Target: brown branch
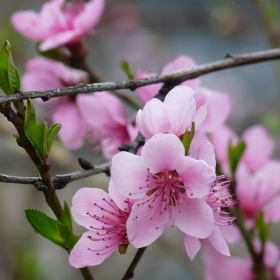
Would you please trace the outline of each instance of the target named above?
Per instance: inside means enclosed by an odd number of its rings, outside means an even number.
[[[100,165],[94,166],[93,165],[92,169],[65,174],[61,175],[57,175],[51,178],[52,181],[55,189],[61,189],[65,187],[68,183],[85,178],[98,174],[103,173],[108,174],[110,171],[111,163],[108,163]],[[25,184],[31,184],[36,185],[34,184],[42,182],[41,178],[37,177],[27,177],[13,176],[2,174],[0,174],[0,182],[10,183]]]
[[[129,81],[97,83],[84,85],[82,84],[75,86],[57,89],[41,91],[37,91],[23,92],[8,96],[0,97],[0,104],[22,100],[38,98],[50,99],[51,98],[72,94],[83,93],[89,93],[99,91],[125,89],[135,90],[136,88],[157,83],[176,84],[186,80],[196,78],[203,75],[225,69],[271,60],[280,59],[280,48],[274,49],[259,52],[249,53],[238,55],[228,55],[225,59],[202,65],[189,69],[164,74],[153,77]]]

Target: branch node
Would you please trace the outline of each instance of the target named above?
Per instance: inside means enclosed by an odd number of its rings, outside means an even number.
[[[78,161],[81,167],[85,170],[89,170],[94,169],[94,167],[91,162],[90,162],[85,159],[80,157],[79,159],[78,157]]]
[[[52,97],[50,96],[52,95],[48,94],[40,99],[42,99],[42,101],[46,102],[47,101]]]
[[[44,185],[41,179],[38,179],[34,184],[35,188],[39,191],[46,191],[48,188],[45,184]]]
[[[227,53],[225,57],[226,58],[230,58],[234,59],[234,55],[233,55],[229,53]]]

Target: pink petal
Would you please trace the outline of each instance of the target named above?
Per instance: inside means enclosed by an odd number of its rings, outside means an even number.
[[[109,194],[110,196],[116,204],[120,209],[126,212],[130,212],[128,210],[128,205],[127,201],[129,200],[129,202],[134,203],[136,200],[129,199],[123,196],[116,188],[114,184],[112,178],[109,183]]]
[[[87,229],[91,229],[91,227],[101,228],[104,224],[97,220],[91,217],[95,215],[103,217],[102,216],[106,213],[97,206],[103,207],[105,209],[111,209],[106,201],[110,201],[111,197],[104,191],[100,189],[94,188],[80,188],[73,197],[72,202],[71,212],[74,219],[78,224],[83,226],[87,228]],[[108,212],[107,211],[106,215],[113,218],[115,217]],[[87,215],[88,212],[91,216]],[[114,212],[118,213],[117,211]],[[105,200],[102,199],[107,199]]]
[[[150,140],[147,141],[143,148],[141,153],[141,157],[143,157],[146,167],[150,168],[150,172],[155,174],[162,171],[166,168],[168,170],[174,170],[180,168],[181,164],[177,159],[184,156],[184,147],[178,137],[172,134],[158,134],[153,136]]]
[[[75,103],[67,103],[56,106],[56,110],[53,114],[52,118],[54,123],[61,123],[62,127],[58,135],[61,140],[67,148],[72,149],[80,149],[83,145],[84,139],[87,132],[87,125],[83,121],[76,107]]]
[[[187,69],[189,70],[194,67],[196,66],[196,64],[194,60],[192,58],[185,55],[181,55],[170,62],[163,68],[162,73],[164,74],[168,73],[185,69],[186,71]],[[195,79],[188,80],[182,83],[181,85],[187,86],[192,88],[195,90],[199,87],[200,83],[200,79],[199,78],[195,78]]]
[[[93,0],[86,3],[83,11],[80,13],[78,15],[74,20],[73,26],[75,30],[76,29],[81,30],[83,34],[87,34],[91,29],[97,25],[101,18],[103,14],[105,5],[105,1],[103,0]]]
[[[146,193],[139,192],[139,188],[146,185],[147,171],[146,165],[141,157],[125,152],[121,152],[117,154],[112,158],[112,166],[111,168],[112,180],[118,191],[126,197],[131,198],[142,198]]]
[[[42,29],[39,23],[40,21],[38,14],[31,10],[26,11],[22,12],[17,12],[12,15],[11,20],[12,24],[17,31],[27,37],[33,40],[40,41],[45,40],[46,36],[45,32],[42,32]]]
[[[193,97],[196,99],[197,107],[199,108],[207,103],[207,115],[203,123],[199,129],[203,132],[213,132],[224,123],[230,111],[230,101],[227,95],[223,94],[204,88],[200,88]]]
[[[264,207],[263,212],[264,210],[265,221],[268,222],[273,222],[271,223],[279,222],[280,220],[280,213],[279,209],[280,203],[280,196],[276,196]]]
[[[229,226],[224,226],[220,227],[220,228],[222,235],[226,241],[227,243],[231,244],[235,244],[241,240],[242,238],[239,230],[235,224],[233,224]]]
[[[107,136],[114,136],[115,134],[119,134],[123,132],[126,132],[126,128],[121,124],[126,125],[126,119],[125,114],[121,106],[121,110],[117,108],[113,109],[113,107],[109,108],[109,105],[113,106],[116,104],[113,102],[107,104],[106,106],[105,104],[106,98],[107,102],[112,101],[113,97],[108,98],[105,93],[104,97],[100,98],[100,95],[94,95],[80,94],[77,98],[77,105],[82,115],[85,120],[92,128],[97,130]]]
[[[210,135],[212,136],[211,137],[212,143],[215,149],[215,153],[218,161],[221,164],[228,163],[227,155],[228,151],[228,147],[230,140],[235,146],[236,142],[237,144],[238,138],[236,134],[233,130],[226,126],[222,126]]]
[[[162,233],[165,225],[170,219],[168,211],[163,211],[162,215],[160,213],[162,210],[162,205],[158,204],[155,208],[150,209],[146,204],[142,206],[141,201],[139,201],[139,206],[137,206],[137,203],[133,205],[132,211],[127,221],[127,232],[128,238],[131,244],[137,248],[145,247],[149,245],[159,237]]]
[[[203,199],[197,199],[189,199],[187,203],[181,203],[179,207],[174,207],[176,215],[175,220],[175,225],[181,230],[185,233],[191,236],[199,238],[206,238],[212,233],[214,226],[213,210],[211,208]]]
[[[211,234],[208,238],[209,241],[214,248],[219,252],[224,255],[229,256],[230,256],[230,254],[228,246],[225,241],[225,240],[222,235],[220,229],[216,224],[213,231]]]
[[[171,123],[171,129],[169,132],[173,133],[178,136],[184,133],[191,123],[195,114],[196,110],[196,105],[195,101],[193,97],[194,92],[191,88],[184,86],[177,86],[169,92],[165,98],[164,103],[166,107],[169,119]]]
[[[201,248],[201,244],[198,238],[190,236],[186,234],[184,240],[186,250],[188,255],[191,260],[193,260],[197,253],[200,249]]]
[[[63,87],[62,83],[52,75],[50,73],[35,71],[31,72],[26,72],[22,77],[22,86],[25,91],[45,90]]]
[[[195,131],[197,131],[201,126],[201,125],[204,121],[207,115],[207,112],[208,108],[206,103],[205,105],[201,106],[196,112],[193,118],[192,122],[195,122]],[[189,130],[191,130],[191,124],[189,127]]]
[[[60,32],[49,37],[45,39],[39,47],[40,51],[45,51],[56,48],[60,46],[79,41],[81,39],[82,35],[80,30],[65,30],[67,31]]]
[[[207,140],[203,140],[199,145],[193,146],[193,144],[191,145],[190,154],[191,157],[198,160],[200,159],[204,161],[214,169],[216,168],[216,163],[214,149],[213,145]]]
[[[162,83],[158,84],[154,84],[138,88],[135,90],[136,92],[144,103],[145,103],[152,99],[159,91],[162,86]],[[139,79],[153,77],[157,76],[159,74],[152,72],[154,73],[145,73],[140,70],[138,70],[135,76],[135,79]]]
[[[80,239],[71,251],[70,253],[69,260],[70,265],[71,265],[76,268],[81,268],[83,267],[97,265],[101,263],[114,252],[118,245],[118,243],[106,250],[106,253],[102,252],[101,248],[105,248],[105,246],[109,246],[108,241],[99,241],[95,242],[90,240],[87,236],[93,236],[94,232],[93,231],[89,231],[84,233]],[[90,251],[89,248],[93,250],[97,250],[97,252],[95,251]],[[98,251],[101,254],[97,254]]]
[[[242,161],[253,171],[255,171],[263,165],[268,159],[271,155],[273,150],[274,144],[272,139],[261,125],[255,125],[248,129],[244,132],[242,138],[246,143],[246,148],[242,157]]]
[[[190,157],[184,157],[182,160],[181,167],[177,169],[177,171],[185,186],[191,189],[190,194],[189,192],[189,197],[194,198],[201,198],[207,195],[210,189],[210,184],[216,179],[215,170],[211,166],[207,165],[204,161],[200,160],[196,160]]]
[[[146,103],[146,104],[143,109],[138,111],[136,118],[137,125],[139,130],[146,138],[146,140],[153,136],[154,135],[160,133],[168,132],[170,128],[170,122],[167,113],[165,105],[159,100],[157,99],[153,99]]]

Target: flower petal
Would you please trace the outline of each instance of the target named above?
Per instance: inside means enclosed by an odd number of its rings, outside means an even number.
[[[105,251],[100,249],[104,248],[112,243],[108,244],[108,241],[102,241],[102,240],[94,242],[89,239],[88,236],[92,236],[94,232],[92,231],[88,231],[83,234],[80,239],[71,251],[70,253],[69,260],[70,265],[71,265],[76,268],[81,268],[83,267],[97,265],[103,262],[106,258],[110,256],[118,246],[118,243],[117,243],[109,248],[104,252]],[[90,251],[92,250],[98,250],[96,251]],[[99,252],[100,254],[97,253]]]
[[[225,241],[225,240],[222,235],[220,229],[216,224],[213,231],[211,234],[208,238],[209,241],[214,248],[219,252],[224,255],[229,256],[230,256],[229,248],[228,247]]]
[[[209,205],[202,199],[197,199],[189,199],[187,203],[182,203],[178,206],[174,208],[175,212],[176,212],[175,223],[178,227],[181,230],[185,233],[191,236],[199,238],[207,238],[212,232],[214,228],[214,224],[213,211]]]
[[[185,157],[181,159],[181,166],[177,170],[177,171],[185,186],[191,189],[191,194],[190,192],[189,197],[197,198],[201,198],[205,196],[209,193],[211,183],[215,180],[216,176],[215,175],[215,170],[204,161],[202,160],[196,160],[190,157]]]
[[[158,134],[153,136],[150,140],[147,141],[142,150],[141,155],[145,161],[146,167],[150,168],[150,171],[155,174],[156,173],[161,172],[165,169],[170,170],[174,170],[180,168],[182,162],[177,159],[184,156],[184,147],[178,137],[172,134]]]
[[[170,91],[165,98],[164,103],[165,104],[169,119],[171,124],[171,128],[169,132],[173,133],[178,136],[184,133],[186,129],[190,126],[196,111],[196,104],[195,100],[193,96],[194,92],[191,88],[184,86],[177,86]]]
[[[141,201],[139,201],[139,207],[137,203],[133,205],[132,211],[127,221],[127,235],[130,243],[137,248],[145,247],[149,245],[159,237],[162,233],[165,225],[170,219],[168,211],[163,211],[161,215],[160,213],[162,210],[162,205],[158,204],[155,208],[149,208],[147,204],[143,205],[142,206]]]
[[[74,20],[74,21],[73,25],[74,29],[82,30],[83,34],[87,34],[91,29],[97,25],[100,20],[102,15],[103,15],[105,5],[105,1],[103,0],[93,0],[86,3],[84,8],[82,12],[78,14],[78,15]]]
[[[201,244],[198,238],[190,236],[186,234],[184,240],[186,250],[188,255],[191,260],[193,260],[197,253],[200,249],[201,248]]]
[[[141,192],[139,188],[142,186],[146,186],[147,170],[146,166],[142,158],[138,156],[125,152],[121,152],[117,154],[112,158],[112,166],[111,168],[112,180],[118,191],[126,197],[131,198],[141,198],[146,194]]]
[[[58,135],[61,140],[67,148],[72,149],[80,149],[83,145],[84,139],[86,134],[88,130],[87,124],[81,119],[81,116],[76,107],[75,103],[65,103],[57,106],[55,111],[52,117],[54,123],[61,123],[62,127]]]
[[[260,125],[255,125],[246,130],[243,134],[242,138],[246,143],[246,148],[242,157],[242,162],[244,162],[250,170],[255,171],[263,165],[268,160],[272,153],[274,145],[272,138],[268,134],[264,127]]]
[[[136,119],[137,124],[140,131],[146,138],[146,140],[153,136],[154,135],[160,133],[168,132],[170,129],[170,123],[166,109],[165,105],[159,100],[157,99],[153,99],[149,101],[148,101],[144,107],[142,111],[140,109],[137,114]]]
[[[101,228],[104,224],[91,216],[97,215],[96,216],[102,217],[105,213],[104,209],[110,209],[110,211],[105,214],[108,216],[114,219],[114,214],[109,213],[112,212],[118,214],[118,210],[112,210],[112,208],[108,203],[111,199],[110,195],[104,191],[100,189],[94,188],[80,188],[73,197],[71,211],[74,219],[78,224],[83,226],[88,229],[92,229],[90,227]]]
[[[163,67],[162,74],[164,74],[185,69],[186,70],[195,67],[196,65],[195,61],[190,57],[185,55],[183,55],[176,57],[173,61],[169,62],[164,68]],[[187,86],[192,88],[195,90],[199,87],[200,83],[200,78],[196,78],[194,79],[188,80],[182,83],[181,85]]]

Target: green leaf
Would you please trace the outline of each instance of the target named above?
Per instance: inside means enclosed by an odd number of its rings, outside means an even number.
[[[192,141],[195,134],[195,122],[192,122],[191,131],[186,130],[183,136],[182,142],[185,148],[185,156],[188,156],[189,154],[189,149]]]
[[[72,235],[72,233],[71,233],[66,225],[58,221],[56,221],[60,234],[67,249],[71,248],[69,241],[68,241],[69,239]]]
[[[59,246],[63,248],[66,248],[64,241],[60,233],[59,227],[58,226],[57,221],[49,217],[44,213],[38,210],[34,209],[27,209],[26,211],[25,209],[25,214],[29,222],[37,234],[38,233],[48,239]]]
[[[123,60],[119,62],[121,63],[120,64],[121,68],[123,71],[127,76],[129,80],[133,80],[135,77],[135,73],[130,66],[128,61],[124,60]]]
[[[18,89],[19,91],[21,86],[20,77],[18,71],[14,64],[11,52],[10,44],[7,40],[2,47],[0,49],[0,86],[1,88],[4,92],[5,93],[9,95],[14,94]]]
[[[36,115],[35,108],[33,102],[29,99],[27,99],[27,106],[25,118],[24,123],[24,130],[25,132],[31,127],[35,125],[36,125]]]
[[[49,128],[47,132],[47,156],[50,153],[51,147],[56,137],[62,126],[61,124],[55,124]]]
[[[72,248],[73,248],[79,240],[80,238],[80,236],[72,235],[70,238],[69,236],[68,243],[71,249]]]
[[[255,226],[258,234],[261,241],[261,245],[262,243],[263,247],[268,239],[271,227],[271,223],[265,223],[264,217],[264,213],[262,210],[258,215],[255,221]]]
[[[50,59],[62,62],[64,62],[65,58],[64,60],[65,55],[63,55],[63,53],[60,47],[53,49],[52,49],[45,51],[41,51],[39,48],[41,43],[38,42],[36,45],[36,50],[39,55]]]
[[[47,146],[46,142],[47,136],[47,126],[46,122],[42,122],[42,123],[37,124],[30,127],[25,132],[26,135],[36,149],[38,153],[43,160],[46,158],[47,154]]]
[[[233,146],[232,141],[230,141],[228,147],[228,158],[231,171],[233,177],[234,177],[236,169],[241,158],[246,147],[246,143],[244,141],[240,141],[236,146]]]
[[[64,224],[68,228],[72,235],[72,222],[71,213],[68,205],[66,201],[64,201],[64,209],[62,215],[60,219],[60,222]]]

